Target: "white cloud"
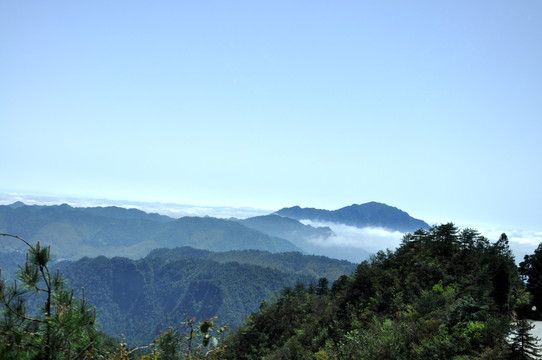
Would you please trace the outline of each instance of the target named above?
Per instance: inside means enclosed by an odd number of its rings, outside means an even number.
[[[510,247],[513,252],[518,263],[523,261],[525,255],[533,254],[536,249],[541,242],[542,244],[542,233],[538,232],[521,231],[517,231],[508,235]]]
[[[313,240],[317,245],[325,247],[351,247],[363,249],[371,253],[375,253],[380,250],[384,250],[388,249],[393,250],[398,247],[404,234],[397,231],[391,231],[381,228],[369,227],[359,228],[342,224],[323,222],[317,222],[309,220],[301,220],[302,224],[310,225],[314,227],[327,227],[331,228],[335,235],[325,239],[321,238]]]

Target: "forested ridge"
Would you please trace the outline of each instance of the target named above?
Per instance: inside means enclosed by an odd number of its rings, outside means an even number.
[[[457,228],[452,224],[443,224],[405,235],[398,249],[379,252],[369,260],[361,263],[352,274],[344,274],[333,282],[322,276],[317,282],[301,282],[283,287],[278,298],[264,301],[238,328],[227,329],[212,313],[213,307],[196,321],[189,316],[166,318],[155,331],[156,340],[141,348],[122,339],[112,339],[98,332],[96,321],[99,315],[92,312],[88,299],[91,288],[73,298],[63,284],[61,275],[47,275],[48,251],[35,246],[30,248],[28,262],[19,273],[19,290],[27,284],[26,291],[19,291],[6,281],[2,282],[2,320],[0,330],[0,352],[4,358],[31,359],[73,359],[77,358],[124,359],[170,359],[193,358],[238,359],[529,359],[538,357],[536,343],[529,333],[530,324],[523,319],[537,316],[539,310],[531,306],[540,303],[541,289],[538,275],[542,270],[542,246],[517,267],[505,234],[493,243],[474,230]],[[33,292],[48,294],[46,285],[57,284],[61,295],[46,301],[47,310],[43,316],[26,311],[24,298]],[[155,262],[155,271],[173,271],[181,261],[187,261],[195,268],[202,258],[182,259],[173,254],[167,259],[158,251],[148,259]],[[121,262],[127,267],[139,266],[129,259],[81,259],[89,263],[88,272],[96,268],[95,260],[107,265],[107,260]],[[200,309],[206,307],[209,294],[217,289],[207,288],[200,300]],[[126,301],[136,301],[132,293],[122,293],[122,287],[116,287]],[[198,297],[198,289],[187,287],[186,295]],[[248,266],[233,261],[221,265],[239,267]],[[240,298],[246,290],[243,283],[238,290]],[[154,316],[144,308],[140,308],[143,315]],[[97,280],[109,281],[96,274]],[[56,292],[53,285],[49,293]]]
[[[224,358],[229,359],[462,359],[489,358],[496,359],[527,358],[527,352],[512,346],[506,339],[513,330],[511,323],[519,316],[526,316],[530,308],[530,298],[521,281],[505,234],[494,244],[473,230],[467,229],[460,231],[451,223],[405,235],[401,245],[394,251],[380,252],[369,261],[361,263],[353,275],[340,277],[330,288],[310,289],[300,285],[284,289],[278,301],[262,305],[261,311],[250,316],[243,327],[237,330],[228,340]]]
[[[195,249],[188,247],[180,247],[182,248],[168,249],[163,248],[151,251],[147,257],[152,258],[157,257],[167,261],[187,259],[203,259],[215,261],[220,263],[235,262],[266,267],[281,271],[285,273],[300,275],[311,276],[317,279],[323,277],[333,281],[343,274],[351,274],[355,269],[355,264],[345,260],[339,260],[317,255],[305,255],[298,252],[271,253],[267,251],[255,250],[236,250],[221,252],[216,252],[205,250]]]
[[[262,300],[274,297],[285,286],[315,283],[321,277],[338,278],[341,274],[354,272],[355,265],[347,262],[321,257],[290,253],[275,254],[257,250],[214,252],[186,247],[172,249],[156,249],[145,258],[138,260],[116,257],[110,259],[105,257],[84,258],[74,262],[61,263],[61,269],[66,275],[68,285],[78,289],[84,286],[87,290],[87,298],[99,309],[97,319],[103,331],[113,336],[123,334],[130,343],[140,345],[151,341],[160,330],[184,317],[185,312],[201,320],[219,314],[222,322],[233,328],[241,325],[245,317],[258,309]]]

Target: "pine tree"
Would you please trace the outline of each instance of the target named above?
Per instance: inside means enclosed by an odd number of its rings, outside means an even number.
[[[528,320],[522,319],[517,322],[512,332],[511,343],[512,359],[524,360],[539,359],[540,357],[540,347],[537,343],[541,340],[531,334],[531,330],[534,329],[534,324]]]
[[[32,245],[22,238],[18,236],[7,234],[0,234],[0,236],[20,240],[28,246],[27,257],[24,267],[20,267],[16,278],[11,284],[0,278],[0,354],[7,359],[84,359],[89,357],[93,348],[97,345],[100,338],[95,326],[95,310],[90,308],[85,302],[83,287],[81,299],[74,297],[73,289],[69,291],[65,286],[65,281],[58,270],[54,273],[50,272],[49,264],[51,259],[50,248],[42,248],[39,242]]]

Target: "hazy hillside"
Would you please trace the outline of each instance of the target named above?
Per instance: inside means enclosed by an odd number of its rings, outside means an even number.
[[[298,246],[299,243],[303,243],[312,238],[328,237],[333,235],[333,231],[328,227],[313,227],[309,225],[305,225],[294,219],[274,214],[270,214],[270,215],[258,216],[240,220],[235,220],[248,227],[270,235],[282,238],[290,241]]]
[[[276,212],[276,214],[298,220],[306,219],[315,221],[340,223],[361,228],[366,227],[379,227],[393,231],[408,232],[412,232],[421,229],[428,229],[429,225],[421,220],[413,218],[405,212],[399,209],[381,203],[373,202],[358,205],[354,204],[334,211],[311,208],[302,208],[298,206],[288,208],[284,208]]]
[[[18,235],[32,243],[39,241],[43,244],[49,244],[54,247],[56,256],[60,258],[75,259],[85,256],[122,256],[132,258],[139,258],[156,248],[186,246],[222,251],[236,249],[256,249],[274,252],[302,251],[286,240],[270,236],[244,226],[236,222],[222,219],[187,217],[175,219],[155,214],[148,214],[138,210],[113,207],[103,208],[74,208],[66,204],[55,206],[27,206],[18,202],[10,206],[0,206],[0,232]],[[7,252],[22,248],[20,243],[6,241],[0,251]]]
[[[218,253],[185,247],[176,249],[162,249],[154,251],[148,256],[137,261],[118,257],[109,259],[105,257],[87,258],[61,264],[62,271],[69,280],[69,286],[79,289],[84,286],[87,299],[97,307],[99,322],[106,333],[113,336],[124,334],[131,343],[149,343],[160,331],[183,320],[186,313],[201,319],[218,315],[221,321],[234,327],[242,323],[247,315],[258,310],[262,300],[273,298],[283,287],[298,284],[317,283],[319,277],[326,275],[334,279],[340,274],[350,274],[355,268],[354,264],[322,257],[306,256],[297,253],[273,254],[260,251],[234,251]]]
[[[75,208],[65,204],[52,206],[29,206],[18,202],[5,206],[0,206],[0,232],[18,235],[30,241],[53,245],[57,258],[74,260],[86,256],[93,257],[104,255],[109,257],[119,256],[137,259],[158,248],[172,248],[186,246],[214,251],[245,250],[253,249],[274,252],[285,252],[298,251],[308,254],[321,255],[358,262],[364,260],[377,249],[385,249],[400,233],[384,239],[377,234],[358,234],[353,231],[337,228],[336,224],[360,227],[377,227],[400,232],[412,231],[428,227],[425,222],[412,218],[405,212],[385,204],[375,203],[348,206],[334,211],[295,207],[281,209],[277,213],[243,219],[222,219],[207,217],[185,217],[177,219],[157,214],[111,206],[103,207]],[[299,223],[300,219],[328,222],[334,230],[329,227],[315,227]],[[21,245],[16,242],[6,242],[0,252],[19,251]]]
[[[319,245],[324,240],[336,235],[329,227],[314,227],[310,225],[301,224],[298,220],[288,217],[280,216],[276,214],[269,215],[253,217],[237,221],[246,226],[271,236],[282,238],[289,241],[309,254],[322,255],[334,257],[335,254],[330,255],[330,248]]]
[[[206,250],[201,250],[188,247],[171,249],[157,249],[150,252],[147,258],[159,258],[168,261],[191,259],[205,259],[215,261],[220,263],[235,262],[272,268],[286,273],[311,276],[317,279],[323,277],[333,281],[342,275],[351,273],[356,269],[356,264],[342,260],[338,260],[323,256],[305,255],[298,252],[289,252],[280,254],[257,250],[238,250],[223,252],[213,252]]]
[[[0,261],[1,277],[4,279],[13,279],[17,270],[18,266],[23,266],[25,261],[25,253],[22,251],[19,252],[13,251],[11,252],[0,252]],[[0,241],[4,241],[2,242],[5,243],[6,238],[0,238]]]
[[[347,260],[354,262],[360,262],[368,258],[372,254],[360,244],[355,244],[358,246],[349,246],[336,242],[337,236],[333,230],[328,227],[314,227],[310,225],[306,225],[295,219],[274,214],[269,215],[253,217],[242,220],[236,220],[244,225],[272,236],[277,236],[288,240],[308,254],[318,255]],[[378,239],[374,239],[374,243],[378,242]]]

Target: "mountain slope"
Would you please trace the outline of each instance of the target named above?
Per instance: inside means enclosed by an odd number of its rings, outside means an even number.
[[[280,216],[275,214],[253,217],[237,221],[243,225],[252,229],[259,231],[268,235],[285,239],[291,242],[298,247],[311,254],[325,255],[315,243],[319,240],[328,238],[334,235],[333,231],[328,227],[314,227],[310,225],[305,225],[294,219],[287,217]]]
[[[206,250],[201,250],[188,247],[183,247],[172,249],[157,249],[150,252],[147,258],[158,258],[168,261],[172,261],[190,259],[202,259],[215,261],[220,263],[235,262],[266,267],[288,273],[303,276],[311,276],[317,279],[325,277],[330,281],[333,281],[342,275],[351,273],[357,268],[355,264],[347,261],[332,259],[324,256],[304,255],[298,252],[290,252],[277,254],[259,250],[237,250],[222,252],[213,252]]]
[[[273,237],[248,228],[236,222],[222,219],[189,217],[174,219],[155,214],[148,214],[138,210],[112,207],[106,208],[74,208],[66,204],[55,206],[29,206],[17,204],[11,206],[0,206],[0,232],[19,235],[32,243],[39,241],[44,244],[53,246],[57,257],[71,259],[76,259],[85,256],[121,256],[133,258],[140,258],[155,248],[166,247],[190,246],[213,250],[256,249],[274,252],[293,251],[301,250],[286,240]],[[22,244],[7,241],[0,251],[6,252],[20,249]]]
[[[405,212],[401,210],[382,203],[372,202],[362,204],[354,204],[334,211],[311,208],[301,208],[298,206],[287,208],[283,208],[275,213],[278,215],[298,220],[306,219],[314,221],[340,223],[361,228],[366,227],[379,227],[394,231],[407,232],[413,232],[419,229],[428,229],[429,225],[421,220],[413,218]]]
[[[186,313],[201,320],[217,315],[221,321],[235,327],[243,322],[246,316],[258,310],[262,301],[274,297],[283,287],[317,282],[319,275],[330,275],[337,279],[338,274],[351,274],[355,268],[354,264],[322,257],[306,256],[296,253],[274,254],[261,251],[234,251],[219,253],[185,247],[174,249],[158,249],[139,261],[117,257],[109,259],[105,257],[84,258],[74,262],[65,262],[60,264],[62,272],[69,281],[69,286],[79,290],[84,285],[86,299],[97,307],[98,321],[107,334],[117,337],[124,333],[131,344],[148,344],[160,331],[177,324],[184,319]]]
[[[288,240],[308,254],[324,256],[351,261],[357,263],[362,261],[370,256],[369,252],[359,246],[349,246],[336,242],[337,236],[330,227],[314,227],[310,225],[306,225],[295,219],[274,214],[259,216],[237,221],[246,226],[257,230],[271,236],[276,236]]]
[[[240,223],[248,227],[270,235],[286,239],[294,243],[302,239],[322,237],[328,237],[334,234],[329,227],[314,227],[309,225],[305,225],[294,219],[273,214],[269,215],[265,215],[247,218],[248,219],[236,220]]]

